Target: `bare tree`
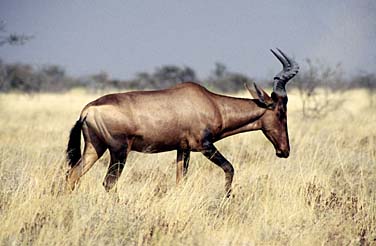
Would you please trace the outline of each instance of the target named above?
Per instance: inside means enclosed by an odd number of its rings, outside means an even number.
[[[339,108],[339,106],[343,104],[343,97],[339,96],[344,86],[342,75],[341,65],[337,64],[334,68],[330,66],[320,63],[319,61],[313,62],[309,59],[306,58],[307,70],[302,70],[295,79],[297,83],[294,83],[298,89],[302,105],[302,111],[303,117],[318,118],[326,116],[329,113]]]
[[[8,32],[5,27],[6,26],[5,21],[0,20],[0,46],[7,45],[5,44],[14,45],[22,45],[29,40],[33,38],[33,36],[23,34],[11,33]]]

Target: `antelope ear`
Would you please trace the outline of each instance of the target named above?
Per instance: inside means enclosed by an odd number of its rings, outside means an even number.
[[[258,100],[262,105],[268,108],[273,108],[274,106],[274,102],[270,96],[261,88],[256,85],[256,83],[253,83],[254,87],[254,89],[251,89],[245,82],[245,86],[248,91],[249,91],[253,98]]]

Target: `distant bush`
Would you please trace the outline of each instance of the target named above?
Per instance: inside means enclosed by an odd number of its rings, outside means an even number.
[[[154,72],[150,74],[145,72],[138,73],[136,77],[132,80],[127,83],[130,88],[139,89],[147,88],[154,89],[160,89],[167,88],[182,82],[189,81],[198,81],[195,71],[191,68],[186,66],[182,68],[174,65],[167,65],[160,67],[156,68]]]
[[[371,107],[374,105],[376,88],[376,74],[363,72],[363,73],[360,74],[356,76],[352,79],[351,86],[357,88],[363,88],[367,89],[368,93],[369,105]]]
[[[233,72],[228,71],[225,65],[221,63],[216,63],[215,65],[215,69],[207,80],[206,85],[210,88],[220,91],[225,92],[237,92],[243,90],[244,90],[244,83],[249,83],[254,81],[245,75],[239,73]]]
[[[20,91],[28,93],[36,92],[49,91],[58,92],[73,88],[74,87],[79,85],[78,80],[67,76],[62,68],[54,65],[50,66],[46,66],[40,69],[36,69],[29,65],[21,64],[5,64],[0,61],[0,91],[4,92],[15,91]]]

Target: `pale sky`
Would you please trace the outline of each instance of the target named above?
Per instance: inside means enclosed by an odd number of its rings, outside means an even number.
[[[22,46],[0,46],[0,58],[6,62],[20,62],[33,64],[38,67],[48,64],[55,64],[63,66],[69,74],[77,76],[106,71],[112,78],[125,79],[132,78],[138,72],[146,71],[151,72],[156,67],[169,64],[192,67],[201,78],[207,77],[214,67],[214,62],[221,62],[227,65],[229,70],[243,73],[251,77],[262,77],[271,76],[280,70],[280,64],[270,53],[268,49],[278,47],[295,58],[301,64],[305,58],[319,59],[331,65],[341,63],[347,75],[355,74],[361,70],[372,72],[376,72],[376,0],[334,0],[258,1],[242,0],[236,1],[200,0],[180,1],[174,0],[156,1],[119,1],[88,0],[84,1],[0,0],[0,19],[5,20],[7,30],[18,33],[33,34],[35,38]]]

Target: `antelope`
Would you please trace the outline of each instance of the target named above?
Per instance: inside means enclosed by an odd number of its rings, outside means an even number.
[[[125,165],[128,154],[132,151],[147,153],[155,153],[177,150],[176,169],[176,183],[178,184],[187,173],[190,157],[190,152],[200,152],[213,163],[222,168],[225,174],[225,195],[230,196],[234,172],[233,166],[214,146],[215,142],[232,135],[250,131],[261,130],[266,137],[274,146],[277,157],[285,158],[289,156],[290,149],[287,125],[287,104],[288,100],[285,85],[291,79],[298,73],[299,67],[297,63],[277,48],[279,52],[271,51],[282,64],[283,68],[274,78],[273,91],[270,96],[261,88],[254,83],[254,89],[245,84],[246,89],[250,92],[254,99],[237,98],[218,94],[211,92],[202,86],[192,82],[185,82],[164,90],[146,91],[135,91],[105,95],[87,104],[82,110],[79,118],[71,130],[67,147],[67,160],[70,167],[67,173],[67,185],[72,191],[79,180],[108,149],[110,154],[110,161],[103,185],[106,191],[110,190],[116,183]],[[85,143],[82,157],[80,147],[81,130]]]

